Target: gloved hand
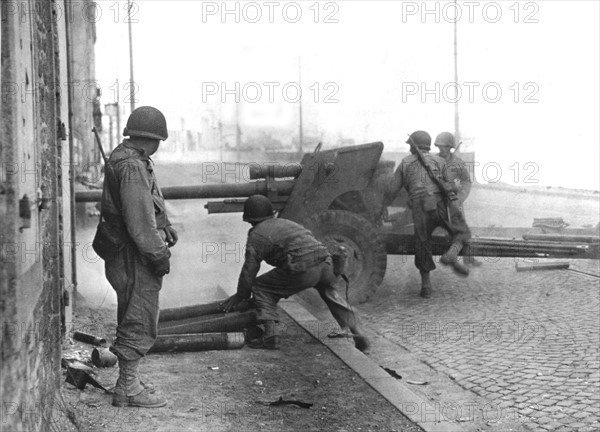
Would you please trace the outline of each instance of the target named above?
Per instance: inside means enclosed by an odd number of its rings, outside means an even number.
[[[458,185],[453,181],[446,181],[448,182],[443,182],[443,185],[446,192],[450,194],[452,193],[456,194],[458,191]]]
[[[166,227],[165,226],[164,230],[166,237],[167,245],[169,248],[174,246],[178,241],[178,235],[175,229],[170,225]]]
[[[170,262],[168,258],[159,261],[155,263],[154,268],[154,274],[157,276],[161,277],[170,272]]]
[[[244,299],[240,297],[237,293],[231,296],[220,305],[222,310],[225,312],[228,312],[236,308]]]

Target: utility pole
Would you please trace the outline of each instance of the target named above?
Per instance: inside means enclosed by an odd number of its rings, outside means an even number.
[[[236,150],[239,157],[239,155],[241,150],[242,142],[241,135],[242,135],[241,131],[240,122],[240,104],[241,102],[236,101],[235,116],[236,131],[235,132],[236,146]]]
[[[130,104],[131,112],[135,111],[135,94],[134,81],[133,58],[132,30],[131,19],[131,9],[132,5],[130,1],[131,0],[127,0],[128,12],[127,18],[128,22],[129,42],[130,69],[130,86],[129,90],[130,94]]]
[[[117,128],[116,136],[117,140],[116,138],[117,145],[118,145],[122,131],[121,129],[120,116],[120,101],[119,90],[119,86],[118,77],[116,80],[116,102],[115,100],[116,108],[116,130]]]
[[[454,81],[458,93],[458,61],[457,42],[458,36],[457,32],[458,22],[458,16],[455,16],[454,29]],[[455,142],[457,143],[461,141],[460,135],[459,114],[459,99],[457,93],[455,101]],[[458,10],[457,0],[455,0],[455,11],[459,11]]]
[[[301,94],[300,92],[299,104],[299,145],[298,152],[301,154],[303,151],[303,127],[302,104],[302,92]],[[301,57],[299,57],[298,67],[299,73],[299,83],[300,91],[301,92]]]
[[[109,139],[109,150],[111,153],[114,148],[113,139],[113,119],[111,115],[109,115]]]

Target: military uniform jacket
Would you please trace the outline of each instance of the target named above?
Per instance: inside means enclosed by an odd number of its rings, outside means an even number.
[[[330,256],[325,246],[314,238],[311,232],[299,224],[285,219],[271,218],[261,222],[249,230],[245,254],[245,261],[238,282],[237,293],[243,298],[249,298],[253,284],[260,267],[260,263],[264,261],[271,265],[280,269],[284,269],[292,273],[299,273],[323,262]]]
[[[468,168],[464,161],[459,157],[451,153],[449,157],[446,161],[446,176],[450,182],[454,182],[456,184],[458,191],[458,198],[460,202],[464,202],[467,198],[470,192],[472,186],[472,182]]]
[[[143,151],[132,147],[126,139],[111,154],[105,172],[105,178],[101,206],[101,215],[113,230],[123,238],[124,243],[133,242],[141,255],[151,263],[156,263],[169,258],[170,254],[164,240],[164,227],[171,225],[167,216],[163,197],[155,177],[151,160]]]
[[[409,195],[410,202],[420,199],[430,199],[432,203],[441,198],[441,192],[438,187],[430,177],[425,169],[421,164],[416,154],[411,154],[403,159],[396,171],[393,182],[393,189],[397,194],[403,186],[406,189]],[[426,162],[430,167],[434,175],[446,182],[446,163],[443,158],[424,152],[423,155]]]

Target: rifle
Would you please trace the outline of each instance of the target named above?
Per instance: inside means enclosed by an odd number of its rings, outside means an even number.
[[[108,160],[104,151],[100,138],[99,134],[95,126],[92,128],[92,132],[94,133],[96,141],[102,156],[105,166],[106,167]]]
[[[414,150],[420,163],[425,169],[427,173],[430,178],[439,189],[443,197],[446,202],[447,214],[449,223],[451,223],[450,206],[453,201],[457,199],[456,195],[451,192],[447,190],[446,186],[443,181],[438,178],[433,172],[431,168],[427,163],[422,152],[414,142],[411,135],[409,133],[409,144]]]
[[[455,149],[454,148],[453,154],[457,153],[458,151],[459,153],[459,150],[463,142],[461,140]]]

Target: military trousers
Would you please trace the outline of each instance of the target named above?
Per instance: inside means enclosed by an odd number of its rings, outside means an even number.
[[[116,339],[111,349],[119,359],[130,361],[137,360],[144,356],[153,345],[156,339],[159,313],[159,294],[162,284],[162,277],[156,276],[133,244],[128,244],[122,251],[105,262],[105,276],[117,294],[117,320]]]
[[[277,309],[277,303],[282,299],[298,293],[306,289],[314,287],[328,307],[332,315],[341,328],[350,328],[353,333],[357,333],[357,319],[355,314],[348,304],[340,294],[340,290],[346,285],[343,279],[333,273],[331,257],[327,260],[300,273],[292,273],[285,269],[276,268],[256,278],[252,290],[257,309],[257,316],[258,322],[279,321]]]
[[[458,202],[447,207],[446,203],[441,196],[429,196],[424,199],[416,199],[412,201],[412,211],[414,224],[415,240],[415,266],[421,271],[431,271],[437,267],[433,261],[431,240],[434,229],[438,227],[442,227],[450,234],[452,242],[458,241],[463,242],[471,239],[471,233]],[[450,222],[448,218],[448,211],[450,214]]]

